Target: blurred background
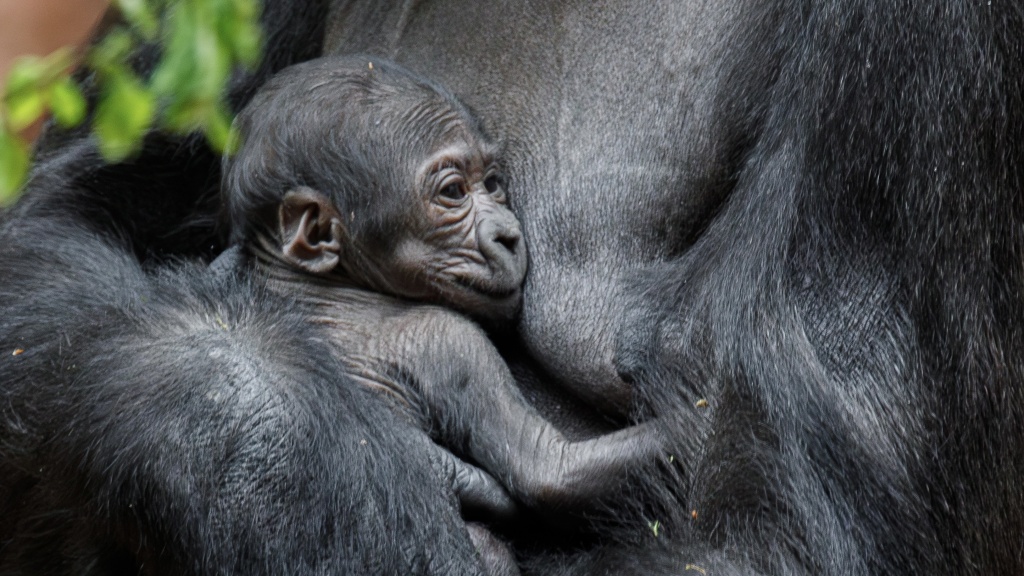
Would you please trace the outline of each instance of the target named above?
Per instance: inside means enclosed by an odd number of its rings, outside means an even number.
[[[235,71],[255,69],[261,54],[260,0],[0,0],[0,208],[17,200],[31,165],[32,147],[44,120],[51,114],[56,124],[69,130],[88,120],[89,133],[106,163],[124,162],[140,149],[144,136],[154,130],[180,136],[200,132],[216,154],[227,151],[232,140],[232,111],[224,96],[227,83]],[[132,57],[144,45],[158,48],[156,62],[132,63]],[[75,64],[87,65],[91,72],[87,86],[81,87],[69,76]],[[102,37],[89,44],[97,29],[103,28]]]
[[[97,25],[109,3],[108,0],[0,0],[0,93],[2,93],[3,83],[12,64],[18,56],[30,54],[44,56],[63,46],[77,46],[87,41],[93,28]],[[41,123],[37,123],[21,133],[31,140],[38,132]]]

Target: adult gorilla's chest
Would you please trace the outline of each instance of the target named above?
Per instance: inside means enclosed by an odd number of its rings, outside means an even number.
[[[520,330],[528,349],[564,384],[596,405],[618,412],[627,404],[629,391],[614,369],[617,318],[622,312],[621,281],[643,266],[681,253],[692,243],[728,193],[747,113],[723,86],[731,76],[721,65],[736,9],[718,2],[647,2],[630,6],[612,2],[550,2],[457,0],[446,2],[356,4],[336,1],[328,25],[326,51],[336,53],[363,52],[388,56],[448,86],[480,116],[491,135],[504,146],[512,205],[523,222],[531,258]]]

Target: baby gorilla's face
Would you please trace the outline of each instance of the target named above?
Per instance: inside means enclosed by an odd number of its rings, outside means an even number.
[[[398,242],[391,260],[396,277],[403,278],[409,293],[404,295],[447,305],[479,318],[502,320],[513,318],[519,308],[527,265],[526,252],[519,222],[507,206],[507,198],[489,145],[470,135],[447,143],[426,159],[418,169],[413,183],[421,206],[419,232]]]
[[[230,170],[233,192],[246,217],[234,220],[260,223],[270,215],[242,203],[251,188],[269,197],[285,189],[277,211],[277,238],[265,238],[259,225],[255,233],[266,244],[275,243],[283,264],[346,285],[417,301],[444,305],[483,320],[513,319],[520,306],[527,262],[520,224],[509,209],[493,146],[482,134],[467,110],[453,97],[390,64],[372,69],[363,60],[324,61],[320,64],[301,65],[272,82],[271,96],[254,100],[255,110],[242,113],[243,146]],[[260,114],[261,106],[282,114]],[[264,100],[274,97],[278,109]]]

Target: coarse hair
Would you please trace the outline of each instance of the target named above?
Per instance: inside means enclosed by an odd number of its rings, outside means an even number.
[[[365,55],[325,57],[292,66],[272,77],[234,121],[240,145],[236,153],[224,155],[222,175],[222,218],[228,228],[231,243],[249,243],[262,227],[270,226],[286,192],[304,185],[328,196],[343,215],[360,211],[361,232],[386,241],[388,223],[404,210],[409,197],[383,188],[406,182],[419,166],[408,164],[426,157],[434,143],[448,141],[455,130],[467,130],[482,138],[476,119],[448,90],[386,59]]]

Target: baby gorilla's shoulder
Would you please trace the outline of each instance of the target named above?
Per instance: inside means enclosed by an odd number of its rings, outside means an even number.
[[[464,341],[468,339],[487,339],[486,333],[478,324],[467,316],[451,309],[439,305],[425,304],[417,304],[406,307],[399,315],[398,322],[403,324],[428,337],[438,338],[444,335],[454,336]]]

